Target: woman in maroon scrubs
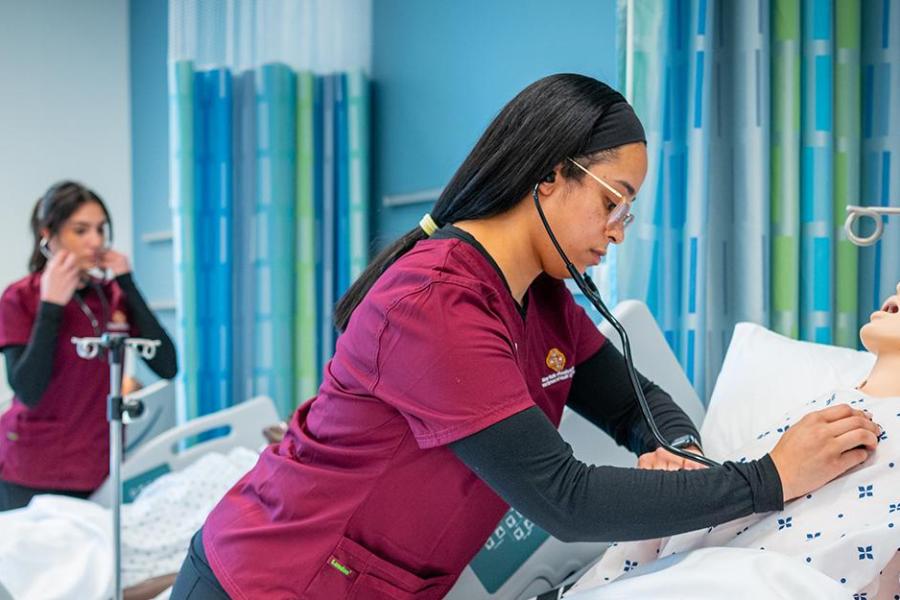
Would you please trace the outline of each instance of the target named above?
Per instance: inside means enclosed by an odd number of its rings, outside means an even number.
[[[580,271],[599,262],[611,243],[621,243],[630,217],[621,203],[632,202],[648,168],[643,128],[623,97],[603,83],[580,75],[554,75],[533,83],[518,95],[495,118],[420,225],[382,252],[338,304],[336,324],[343,331],[317,396],[299,407],[282,442],[266,449],[255,467],[226,494],[193,540],[171,598],[403,599],[443,597],[511,506],[555,536],[566,541],[620,540],[659,537],[709,526],[752,513],[781,509],[785,501],[814,489],[865,459],[876,444],[877,427],[857,410],[826,410],[791,428],[771,454],[756,461],[705,469],[658,449],[636,405],[622,356],[600,333],[563,284],[567,271],[541,223],[532,195],[536,195],[562,247]],[[649,470],[586,465],[575,459],[556,429],[567,404],[635,453]],[[640,376],[640,382],[663,436],[700,451],[697,429],[664,391]]]
[[[106,400],[109,390],[109,367],[104,361],[80,359],[70,338],[101,336],[110,322],[128,326],[129,334],[163,342],[148,365],[159,377],[173,378],[177,371],[175,347],[133,283],[128,257],[108,247],[112,230],[108,211],[98,195],[78,183],[65,181],[52,186],[36,204],[31,221],[34,240],[28,275],[10,285],[0,298],[0,346],[4,354],[8,381],[15,394],[10,408],[0,416],[0,511],[25,506],[35,494],[54,493],[86,498],[108,477],[109,445]],[[114,279],[106,279],[105,273],[111,273]]]

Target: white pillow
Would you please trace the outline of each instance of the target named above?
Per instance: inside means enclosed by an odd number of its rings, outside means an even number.
[[[738,323],[736,327],[713,391],[701,432],[705,454],[715,459],[731,458],[731,452],[752,440],[754,436],[791,408],[832,390],[857,386],[867,377],[875,360],[875,355],[850,349],[789,339],[754,323]]]

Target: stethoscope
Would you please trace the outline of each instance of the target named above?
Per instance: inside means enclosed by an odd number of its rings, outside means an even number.
[[[563,260],[570,275],[582,292],[599,312],[617,331],[622,343],[623,352],[630,381],[645,421],[650,429],[656,441],[668,451],[683,458],[714,467],[721,465],[705,456],[695,454],[673,446],[663,438],[656,424],[640,385],[633,364],[629,338],[624,328],[615,318],[602,301],[598,290],[589,275],[580,273],[569,259],[556,239],[540,205],[538,189],[541,183],[536,183],[533,189],[533,197],[535,206],[552,243]]]
[[[80,291],[76,291],[74,297],[82,312],[89,319],[95,337],[100,337],[105,329],[105,325],[101,327],[100,321],[96,318],[95,314],[80,295]],[[109,323],[109,318],[110,312],[108,299],[100,286],[92,279],[88,283],[94,290],[100,299],[102,314],[105,323]]]

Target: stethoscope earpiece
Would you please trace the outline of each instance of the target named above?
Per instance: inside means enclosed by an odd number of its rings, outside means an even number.
[[[52,257],[52,253],[49,248],[49,239],[46,237],[42,237],[39,243],[39,250],[44,257],[49,261]]]

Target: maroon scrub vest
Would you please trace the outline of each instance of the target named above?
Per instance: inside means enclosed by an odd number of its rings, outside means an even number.
[[[10,408],[0,416],[0,479],[27,487],[61,490],[94,491],[107,478],[109,467],[109,430],[106,412],[109,389],[109,364],[101,359],[87,360],[79,358],[71,337],[94,337],[95,332],[88,317],[74,298],[64,307],[54,353],[52,376],[37,406],[31,409],[15,397]],[[11,284],[0,298],[0,347],[28,344],[40,303],[40,271],[29,275]],[[128,318],[123,292],[115,281],[103,283],[102,288],[110,307],[107,319],[126,324]],[[84,293],[84,301],[101,323],[104,312],[100,298],[93,289]]]
[[[420,242],[385,272],[356,309],[327,366],[318,395],[298,408],[283,441],[266,449],[253,469],[224,496],[203,527],[203,544],[211,567],[227,594],[236,599],[442,598],[492,532],[509,506],[457,458],[447,445],[535,405],[558,427],[576,366],[598,351],[605,340],[562,282],[542,275],[529,287],[524,318],[491,258],[471,244],[458,239],[431,239]]]

